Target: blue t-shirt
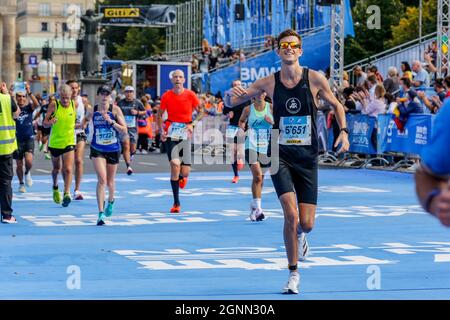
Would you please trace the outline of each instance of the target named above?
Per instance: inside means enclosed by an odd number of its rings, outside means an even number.
[[[33,123],[33,109],[30,103],[27,105],[21,108],[21,112],[19,116],[16,120],[16,135],[18,142],[24,142],[29,140],[33,138],[34,136]]]
[[[431,170],[431,172],[438,176],[445,178],[450,178],[450,125],[449,127],[450,119],[450,99],[446,99],[436,116],[434,123],[432,136],[428,144],[423,148],[421,156],[423,161],[427,168]]]

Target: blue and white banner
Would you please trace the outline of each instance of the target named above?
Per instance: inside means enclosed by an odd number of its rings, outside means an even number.
[[[375,128],[376,118],[365,115],[350,115],[350,114],[346,116],[347,121],[347,125],[349,132],[349,140],[350,146],[349,151],[354,153],[367,154],[371,155],[373,154],[377,154],[376,149],[372,141],[372,135]]]
[[[414,114],[409,117],[406,123],[404,131],[400,133],[391,115],[378,115],[378,149],[380,153],[389,152],[397,152],[420,155],[422,149],[428,142],[431,137],[433,116],[422,114]]]
[[[217,71],[213,72],[209,75],[210,87],[210,91],[214,94],[220,91],[222,94],[231,87],[231,82],[236,79],[240,79],[244,86],[248,86],[257,80],[276,72],[281,68],[281,62],[279,57],[274,50],[255,57],[250,58],[245,61]],[[300,65],[316,70],[325,70],[329,65],[330,41],[330,29],[326,29],[312,36],[303,37],[303,47],[304,52],[300,60]]]

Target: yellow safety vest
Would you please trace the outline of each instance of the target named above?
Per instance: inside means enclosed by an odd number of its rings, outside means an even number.
[[[8,94],[4,94],[0,93],[0,155],[8,155],[13,153],[17,148],[16,133],[16,129],[15,122],[12,116],[11,103],[11,96]]]

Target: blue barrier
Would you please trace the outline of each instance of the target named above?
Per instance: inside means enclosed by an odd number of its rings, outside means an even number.
[[[376,118],[365,115],[350,115],[350,114],[346,116],[347,121],[347,125],[349,132],[349,137],[350,147],[349,151],[355,153],[368,154],[370,155],[378,153],[373,143],[372,139],[372,135],[374,131],[376,123]]]
[[[432,131],[432,124],[434,117],[433,115],[425,114],[412,114],[407,121],[403,132],[399,131],[391,115],[378,115],[378,149],[379,153],[392,152],[396,152],[420,155],[422,149],[428,142],[431,137]]]
[[[357,114],[347,114],[346,116],[349,133],[349,139],[350,145],[349,152],[354,153],[370,155],[383,154],[387,152],[394,152],[419,155],[422,149],[428,142],[431,137],[433,121],[435,116],[428,114],[412,114],[409,118],[405,126],[405,130],[401,133],[398,129],[393,119],[393,115],[389,114],[380,115],[376,118],[365,115]],[[334,137],[332,128],[328,128],[327,151],[331,151]],[[318,125],[319,131],[323,131],[319,126],[326,126],[326,122],[319,120]],[[375,129],[377,136],[376,147],[372,138]]]

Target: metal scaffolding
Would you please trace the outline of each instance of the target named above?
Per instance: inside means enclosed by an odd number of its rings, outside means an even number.
[[[330,85],[333,90],[341,86],[343,81],[344,53],[344,41],[345,37],[344,28],[344,5],[342,1],[340,5],[332,5],[331,18],[331,24],[330,67]]]
[[[177,21],[175,25],[166,28],[166,54],[173,58],[179,58],[188,56],[201,51],[201,46],[203,31],[203,22],[204,0],[192,0],[176,6]]]
[[[450,0],[438,0],[437,17],[437,62],[436,66],[437,70],[437,78],[443,77],[445,73],[449,74],[450,66],[450,52],[449,47],[450,25]]]

